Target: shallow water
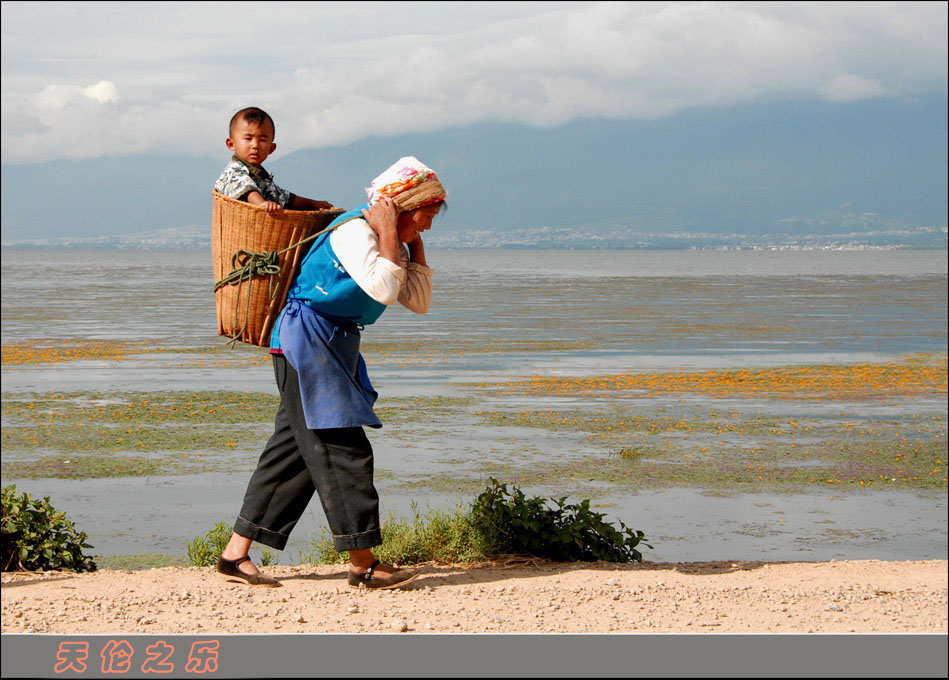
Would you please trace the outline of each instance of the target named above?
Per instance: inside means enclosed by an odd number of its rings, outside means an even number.
[[[396,307],[365,333],[371,377],[383,397],[467,396],[473,383],[533,374],[575,376],[642,370],[696,369],[891,360],[907,352],[946,352],[946,252],[709,252],[433,251],[429,257],[436,270],[436,306],[423,318]],[[945,559],[947,555],[947,494],[900,491],[710,495],[694,488],[617,492],[589,487],[606,517],[645,531],[657,549],[643,551],[647,560]],[[154,339],[167,346],[217,346],[209,252],[115,251],[2,251],[2,333],[4,345],[39,339]],[[89,534],[96,554],[185,553],[185,543],[238,511],[248,473],[219,473],[175,477],[2,481],[51,500]],[[384,511],[408,516],[412,501],[447,509],[462,498],[399,485],[420,472],[483,475],[485,462],[543,465],[552,451],[575,457],[584,449],[582,434],[476,425],[470,420],[448,422],[405,446],[407,429],[388,428],[370,433],[384,477],[378,483]],[[276,393],[269,363],[236,369],[197,364],[183,355],[146,354],[116,362],[90,360],[43,366],[3,366],[2,392],[182,390],[239,390]],[[869,418],[947,411],[944,399],[849,403],[715,400],[715,409],[738,408],[745,414],[834,416],[841,411]],[[442,348],[413,363],[372,352],[373,342],[385,347],[406,338]],[[530,408],[590,406],[590,399],[497,397],[490,404]],[[291,559],[323,522],[318,502],[313,502],[290,542]],[[703,397],[641,399],[643,407],[693,408],[710,403]],[[562,351],[510,351],[521,339],[569,348]],[[250,469],[257,455],[249,442],[241,455]],[[570,489],[536,489],[546,496],[568,495]]]
[[[665,489],[599,498],[592,508],[614,522],[619,517],[630,528],[644,530],[653,549],[640,548],[646,560],[668,562],[728,560],[761,561],[821,561],[833,559],[917,560],[947,558],[947,494],[877,491],[794,494],[711,495],[695,489]],[[185,543],[206,532],[216,521],[231,521],[238,511],[248,475],[207,474],[176,477],[76,481],[66,480],[25,480],[17,482],[18,490],[54,497],[56,506],[88,533],[96,555],[150,553],[185,554]],[[401,495],[390,490],[391,482],[378,482],[384,518],[390,510],[400,517],[411,517],[413,500],[424,517],[427,508],[449,510],[471,499],[419,490],[413,495]],[[318,500],[313,500],[293,533],[283,562],[287,564],[307,549],[307,541],[318,536],[324,523]]]
[[[626,523],[636,527],[649,527],[655,550],[642,550],[647,559],[658,561],[751,560],[774,561],[823,561],[833,559],[868,559],[903,560],[947,558],[947,493],[922,494],[882,491],[793,494],[749,494],[714,496],[690,488],[639,492],[630,497],[600,499],[602,503],[615,502],[613,507],[603,507],[598,511],[630,518]]]
[[[764,353],[945,351],[946,343],[947,264],[945,251],[779,252],[581,251],[435,251],[428,256],[435,273],[436,292],[430,312],[422,318],[397,306],[365,334],[365,343],[396,341],[406,337],[490,346],[516,340],[595,343],[596,348],[621,353],[659,353],[716,354],[733,351]],[[156,339],[184,344],[217,344],[209,251],[48,251],[3,249],[2,254],[2,337],[6,344],[41,338],[116,339]]]

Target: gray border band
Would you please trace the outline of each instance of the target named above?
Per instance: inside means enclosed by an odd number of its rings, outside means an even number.
[[[213,677],[224,678],[279,677],[338,677],[356,673],[361,677],[604,677],[947,677],[947,635],[516,635],[400,634],[306,635],[174,635],[86,636],[8,634],[0,638],[3,677],[66,678],[70,677],[151,678]],[[218,649],[203,653],[204,673],[185,670],[193,644],[216,642]],[[85,670],[76,672],[75,660],[57,656],[63,642],[73,651],[86,649]],[[103,672],[103,652],[132,649],[132,656],[113,656],[117,666],[110,672]],[[154,668],[170,672],[142,672],[151,648]],[[156,650],[165,650],[164,666],[158,666]],[[207,667],[215,651],[217,667]],[[66,670],[58,673],[53,670],[58,663]]]

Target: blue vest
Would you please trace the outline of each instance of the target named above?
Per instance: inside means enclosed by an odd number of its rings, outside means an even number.
[[[318,237],[300,264],[299,272],[291,283],[288,294],[288,300],[302,300],[321,316],[363,326],[372,324],[381,316],[387,306],[375,300],[362,290],[341,264],[330,243],[332,230],[350,220],[362,217],[362,209],[369,207],[367,203],[341,215],[332,222],[325,233]],[[280,349],[279,329],[281,324],[279,317],[272,332],[270,345],[272,349]]]

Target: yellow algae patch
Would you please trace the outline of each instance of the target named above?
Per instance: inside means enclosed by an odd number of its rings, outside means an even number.
[[[477,383],[479,387],[501,390],[506,393],[554,396],[572,396],[611,392],[626,392],[633,397],[688,393],[712,397],[735,398],[779,398],[785,400],[849,400],[894,397],[945,396],[947,392],[947,357],[917,356],[897,362],[806,366],[788,366],[754,369],[665,372],[645,372],[583,377],[534,376],[515,381],[490,383]]]
[[[105,360],[120,361],[130,356],[162,350],[155,343],[147,341],[107,341],[89,340],[81,341],[71,340],[53,341],[45,340],[38,342],[28,342],[13,344],[4,344],[1,349],[3,366],[46,364],[82,360]]]
[[[229,368],[261,364],[270,360],[269,354],[261,348],[240,346],[234,349],[225,344],[206,346],[168,346],[157,340],[141,340],[137,341],[123,340],[86,340],[65,339],[61,340],[40,340],[2,345],[2,364],[4,368],[18,366],[51,364],[85,360],[120,361],[146,354],[217,355],[214,359],[194,356],[178,368],[210,367],[215,368]]]

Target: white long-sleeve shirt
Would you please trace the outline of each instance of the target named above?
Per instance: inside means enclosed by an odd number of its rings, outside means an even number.
[[[355,218],[341,225],[330,234],[330,244],[340,263],[360,288],[376,301],[389,306],[398,302],[415,313],[424,314],[429,310],[432,294],[432,268],[410,261],[405,246],[400,247],[400,263],[395,263],[379,254],[378,236],[363,218]]]

